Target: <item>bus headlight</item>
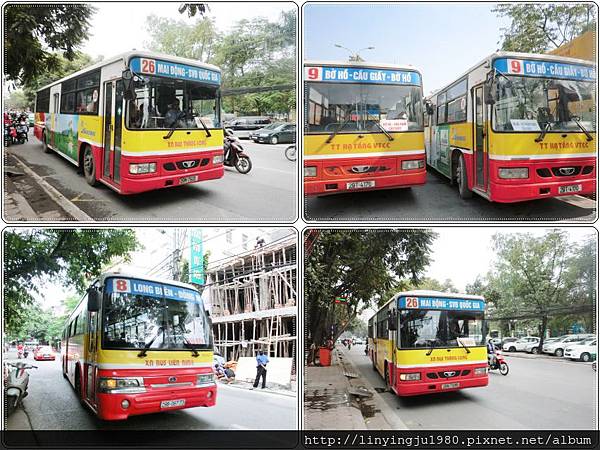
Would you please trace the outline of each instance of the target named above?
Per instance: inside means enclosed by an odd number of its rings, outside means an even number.
[[[402,162],[401,166],[402,170],[409,170],[420,169],[424,167],[424,162],[421,158],[420,160],[408,160],[402,161]]]
[[[307,166],[305,167],[304,168],[304,177],[316,177],[317,173],[317,168],[314,166]]]
[[[224,156],[222,154],[220,155],[213,156],[213,160],[212,161],[213,165],[215,165],[222,164],[224,160]]]
[[[212,373],[208,373],[204,374],[198,374],[196,383],[197,385],[210,384],[214,383],[214,374]]]
[[[499,168],[498,173],[499,177],[503,179],[525,179],[529,178],[529,172],[528,168]]]
[[[129,172],[132,174],[143,174],[152,173],[156,172],[156,163],[141,163],[139,164],[130,164],[129,167]]]
[[[482,367],[478,368],[475,368],[473,372],[474,372],[474,375],[485,375],[487,372],[487,367]]]
[[[98,382],[98,391],[105,393],[134,393],[145,392],[145,388],[143,383],[143,379],[139,378],[100,378]]]
[[[403,381],[417,381],[421,379],[421,374],[419,373],[404,373],[400,374],[400,380]]]

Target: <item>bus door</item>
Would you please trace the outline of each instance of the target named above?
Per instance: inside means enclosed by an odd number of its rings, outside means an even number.
[[[487,191],[487,167],[488,163],[487,138],[487,133],[485,125],[486,120],[483,85],[481,85],[473,88],[473,118],[474,134],[475,139],[473,151],[474,155],[473,159],[474,187],[484,191]]]
[[[85,397],[91,404],[96,405],[96,385],[97,365],[98,343],[98,312],[90,312],[89,315],[87,342],[87,349],[84,351],[85,359],[84,365],[85,369]]]
[[[389,378],[390,386],[394,387],[396,385],[397,367],[397,352],[398,344],[397,346],[398,326],[398,310],[394,308],[390,310],[391,320],[395,326],[389,330],[389,339],[391,343],[391,368],[388,368],[388,374]]]
[[[122,80],[106,82],[104,88],[104,117],[103,140],[103,156],[102,154],[103,166],[102,175],[104,179],[109,180],[114,184],[120,184],[121,178],[121,149],[123,106],[123,84]]]

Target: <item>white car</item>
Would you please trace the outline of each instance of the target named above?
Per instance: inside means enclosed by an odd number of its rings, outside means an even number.
[[[591,354],[597,354],[597,341],[596,338],[580,342],[573,345],[569,345],[564,352],[564,357],[574,360],[580,360],[584,362],[589,362],[592,358]]]
[[[593,335],[568,335],[560,338],[555,341],[548,343],[544,342],[542,350],[543,354],[544,353],[552,354],[558,357],[562,357],[564,355],[564,351],[566,347],[572,344],[578,343],[587,339],[594,337]]]
[[[531,351],[531,347],[539,343],[540,338],[532,336],[529,336],[518,339],[517,341],[505,343],[502,348],[505,351],[513,352],[518,351]]]

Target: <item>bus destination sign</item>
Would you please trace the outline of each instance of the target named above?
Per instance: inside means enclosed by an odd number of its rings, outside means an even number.
[[[136,57],[131,59],[130,65],[131,70],[135,73],[160,76],[188,80],[220,85],[221,81],[221,74],[220,72],[198,67],[190,66],[185,64],[177,63],[154,59]]]
[[[154,297],[164,297],[175,300],[186,301],[200,301],[201,297],[199,293],[190,289],[143,280],[123,278],[111,278],[106,285],[106,291],[109,293],[124,293]]]
[[[379,69],[351,67],[334,67],[312,66],[310,67],[305,67],[305,80],[310,81],[360,83],[385,84],[412,85],[420,85],[421,81],[420,74],[416,72],[399,70]]]
[[[525,60],[505,58],[494,60],[494,68],[499,72],[504,74],[551,78],[569,79],[583,81],[596,81],[596,71],[594,67],[590,66],[574,64],[562,63],[551,61]]]
[[[485,308],[485,302],[481,300],[473,299],[447,298],[421,297],[400,297],[398,300],[398,309],[428,309],[451,310],[483,311]]]

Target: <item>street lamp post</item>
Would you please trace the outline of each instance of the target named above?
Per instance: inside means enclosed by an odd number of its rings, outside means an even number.
[[[339,44],[334,44],[335,47],[343,49],[349,52],[350,54],[349,61],[354,62],[361,62],[366,61],[360,56],[360,52],[366,50],[372,50],[376,48],[372,46],[371,46],[354,51],[350,49]]]

